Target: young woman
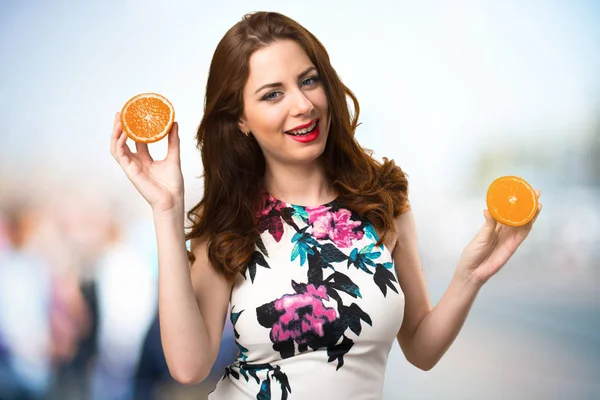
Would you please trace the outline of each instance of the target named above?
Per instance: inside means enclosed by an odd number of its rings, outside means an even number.
[[[204,380],[217,356],[228,306],[240,354],[211,395],[210,399],[381,399],[386,360],[395,337],[408,361],[424,370],[432,369],[458,335],[480,287],[506,263],[528,234],[534,222],[518,229],[500,225],[484,210],[485,224],[465,249],[447,291],[436,306],[432,307],[419,258],[415,226],[407,193],[407,178],[393,161],[376,162],[353,138],[360,110],[356,98],[338,77],[321,42],[296,22],[280,14],[261,12],[247,15],[227,32],[214,52],[207,83],[204,114],[196,135],[204,167],[204,194],[201,201],[187,213],[193,224],[186,236],[184,229],[184,185],[181,172],[178,130],[176,122],[168,138],[168,156],[163,160],[153,161],[145,144],[136,144],[135,154],[129,148],[116,115],[110,150],[136,188],[152,207],[159,252],[159,308],[162,343],[171,375],[181,383],[190,384]],[[189,259],[185,239],[192,240]],[[352,114],[346,99],[353,102]]]

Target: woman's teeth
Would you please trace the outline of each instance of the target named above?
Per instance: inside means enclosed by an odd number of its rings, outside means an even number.
[[[302,129],[290,131],[285,132],[288,134],[290,134],[296,136],[301,136],[306,135],[314,130],[318,122],[318,120],[314,121],[309,127]]]

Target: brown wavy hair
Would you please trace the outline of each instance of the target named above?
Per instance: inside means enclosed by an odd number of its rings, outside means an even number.
[[[294,20],[275,12],[259,12],[246,15],[225,34],[216,49],[211,62],[205,94],[205,111],[197,132],[196,140],[203,161],[204,193],[202,200],[187,213],[192,224],[186,236],[187,240],[202,237],[208,240],[208,258],[214,268],[228,279],[232,279],[246,268],[253,255],[259,234],[257,227],[257,216],[264,194],[263,178],[266,164],[260,147],[252,135],[246,136],[240,130],[238,123],[243,114],[243,89],[249,75],[249,58],[255,51],[278,40],[293,40],[302,47],[319,72],[328,100],[331,118],[329,135],[324,151],[320,158],[329,180],[338,196],[336,200],[340,206],[350,209],[367,218],[381,235],[379,244],[383,243],[388,233],[394,231],[394,218],[409,208],[407,196],[408,184],[405,174],[394,162],[384,158],[381,164],[359,145],[354,136],[358,124],[359,104],[353,93],[344,85],[331,65],[327,50],[316,37]],[[354,112],[350,110],[347,99],[352,100]],[[195,257],[190,253],[190,262]]]

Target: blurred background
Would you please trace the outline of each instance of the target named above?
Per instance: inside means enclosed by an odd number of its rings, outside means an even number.
[[[600,391],[600,2],[592,0],[470,1],[308,1],[304,2],[256,1],[34,1],[0,0],[0,119],[5,122],[0,141],[0,399],[203,399],[236,354],[229,322],[226,328],[219,358],[207,382],[186,388],[170,380],[158,337],[155,240],[150,210],[109,154],[109,138],[115,113],[133,94],[156,91],[172,100],[179,120],[187,207],[195,205],[201,193],[201,162],[192,138],[202,115],[204,90],[211,56],[221,36],[249,10],[282,11],[308,28],[324,43],[341,78],[356,93],[362,107],[358,140],[381,157],[393,158],[409,175],[412,201],[419,230],[421,255],[433,302],[438,302],[448,284],[462,250],[481,225],[487,185],[499,175],[520,175],[542,191],[544,210],[531,234],[510,263],[484,287],[459,338],[439,364],[428,373],[407,364],[397,344],[392,347],[386,377],[383,399],[599,399]],[[150,146],[156,159],[164,155],[166,142]]]

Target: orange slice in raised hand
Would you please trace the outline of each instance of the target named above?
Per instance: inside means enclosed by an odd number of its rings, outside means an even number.
[[[538,200],[536,192],[530,184],[520,177],[512,176],[504,176],[498,178],[491,183],[488,189],[487,194],[486,201],[489,212],[495,220],[505,225],[512,226],[523,226],[532,220],[536,214],[538,207]]]
[[[172,104],[162,95],[155,93],[143,93],[135,96],[125,103],[121,112],[121,119],[122,127],[128,137],[137,142],[150,143],[157,142],[166,136],[169,132],[174,122],[175,114]]]

